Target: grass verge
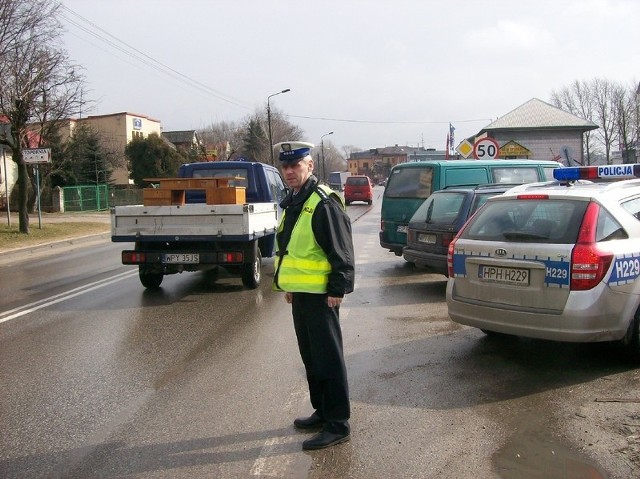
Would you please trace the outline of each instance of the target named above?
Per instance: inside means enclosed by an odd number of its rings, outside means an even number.
[[[31,223],[29,228],[30,232],[29,234],[20,233],[18,224],[6,225],[0,225],[0,250],[7,250],[32,246],[44,243],[53,242],[88,235],[106,233],[110,231],[110,225],[105,223],[95,222],[64,222],[47,224],[43,224],[41,229],[36,221],[36,224]]]

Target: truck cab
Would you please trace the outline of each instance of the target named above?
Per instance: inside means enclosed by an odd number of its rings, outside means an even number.
[[[202,162],[183,164],[179,169],[177,177],[182,178],[209,178],[226,177],[235,179],[229,181],[229,186],[240,186],[246,188],[246,199],[248,203],[280,203],[287,194],[287,189],[278,170],[273,166],[262,163],[243,161],[226,161],[222,162]],[[205,192],[201,190],[191,190],[186,192],[186,203],[205,203]]]

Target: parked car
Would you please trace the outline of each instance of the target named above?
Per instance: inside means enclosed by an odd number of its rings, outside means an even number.
[[[482,184],[494,183],[509,184],[522,184],[553,179],[552,171],[562,166],[557,162],[541,160],[516,159],[512,160],[433,160],[399,163],[391,169],[382,198],[381,213],[381,229],[379,235],[380,246],[402,257],[404,247],[407,243],[406,237],[408,222],[421,204],[435,191],[453,187],[471,187]]]
[[[408,225],[407,238],[407,245],[403,250],[403,256],[406,261],[427,269],[433,272],[447,275],[447,254],[449,244],[471,215],[476,211],[491,197],[503,193],[508,190],[510,186],[489,184],[478,186],[474,188],[455,188],[436,191],[416,210]]]
[[[448,254],[449,277],[446,294],[449,315],[454,322],[479,328],[487,333],[500,333],[552,340],[576,342],[619,341],[627,347],[636,360],[640,359],[640,180],[625,180],[609,183],[575,181],[587,174],[601,178],[618,178],[624,173],[632,177],[640,177],[640,165],[607,165],[609,166],[558,169],[553,175],[561,181],[554,184],[544,183],[519,186],[489,200],[470,220],[450,244]]]
[[[344,191],[345,204],[348,205],[355,201],[363,201],[370,205],[373,203],[373,187],[371,181],[367,175],[352,175],[346,179]]]

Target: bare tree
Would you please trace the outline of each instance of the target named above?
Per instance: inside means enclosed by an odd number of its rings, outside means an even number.
[[[257,110],[239,123],[220,122],[213,124],[198,132],[209,146],[229,143],[230,151],[226,158],[219,159],[230,159],[240,156],[247,156],[259,161],[269,163],[270,159],[269,145],[267,136],[268,126],[266,111]],[[274,144],[282,141],[303,139],[303,130],[288,121],[285,115],[280,111],[272,107],[271,114],[272,140]],[[247,146],[251,143],[250,148]]]
[[[606,161],[607,165],[611,163],[611,150],[616,128],[614,98],[615,92],[619,88],[613,83],[603,79],[593,79],[591,92],[592,92],[594,107],[594,112],[593,121],[599,125],[600,127],[597,133],[601,141],[604,148]]]
[[[83,77],[78,67],[70,62],[66,53],[59,45],[63,29],[57,17],[61,4],[56,0],[0,0],[0,72],[0,115],[7,117],[11,125],[10,134],[0,137],[0,142],[11,150],[13,160],[18,167],[19,232],[29,234],[29,198],[30,172],[23,158],[23,149],[46,144],[47,137],[58,128],[61,120],[79,113],[83,105]],[[31,180],[32,204],[35,199],[35,189]]]
[[[342,146],[343,156],[348,159],[351,155],[352,153],[357,152],[363,151],[363,149],[354,145],[344,145]]]
[[[242,126],[235,122],[231,122],[222,121],[222,122],[215,123],[197,132],[203,140],[206,149],[210,151],[215,149],[217,157],[216,160],[228,160],[241,146],[241,136],[237,132],[242,129]]]
[[[637,117],[638,107],[638,99],[634,88],[619,87],[615,90],[614,97],[614,105],[617,131],[619,143],[623,156],[623,163],[635,163],[635,150],[638,140],[638,121]]]
[[[331,171],[347,171],[347,162],[340,152],[340,150],[330,141],[324,141],[325,153],[325,160],[327,167],[327,173]]]
[[[552,92],[551,99],[552,104],[560,108],[584,119],[592,120],[594,116],[594,103],[591,85],[585,81],[581,81],[575,80],[569,87],[565,87],[558,92]],[[593,147],[593,143],[591,135],[591,131],[586,131],[583,136],[583,143],[586,164],[591,164]]]
[[[283,112],[271,106],[271,115],[272,139],[274,144],[285,141],[303,141],[304,135],[304,131],[299,127],[291,123]],[[264,113],[264,125],[267,122],[266,113]]]

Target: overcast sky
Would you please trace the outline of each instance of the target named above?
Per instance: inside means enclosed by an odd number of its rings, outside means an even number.
[[[90,115],[128,111],[160,120],[164,131],[198,129],[219,121],[240,121],[258,109],[266,110],[267,96],[287,88],[292,91],[270,98],[271,107],[285,114],[306,133],[301,140],[319,144],[322,136],[333,130],[334,134],[324,139],[325,145],[352,145],[365,149],[398,144],[444,149],[450,122],[455,127],[455,144],[534,97],[548,102],[552,93],[576,81],[603,78],[630,86],[640,80],[640,0],[540,0],[534,1],[322,0],[64,0],[65,45],[71,60],[84,67],[90,93],[96,104]]]

